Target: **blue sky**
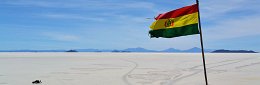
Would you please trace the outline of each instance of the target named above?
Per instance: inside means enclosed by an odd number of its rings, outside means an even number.
[[[181,7],[193,4],[196,0],[114,0],[1,0],[0,7],[0,30],[1,28],[0,35],[0,50],[29,49],[79,49],[86,48],[109,49],[121,49],[133,47],[143,47],[149,49],[160,50],[172,47],[180,49],[186,49],[194,47],[200,47],[199,35],[195,35],[166,39],[162,38],[156,39],[157,38],[150,39],[148,35],[149,27],[154,20],[145,18],[152,18],[160,13],[162,13]],[[200,8],[201,12],[202,27],[205,49],[240,49],[260,51],[259,42],[260,44],[260,30],[258,25],[260,21],[260,0],[200,0],[201,4]]]

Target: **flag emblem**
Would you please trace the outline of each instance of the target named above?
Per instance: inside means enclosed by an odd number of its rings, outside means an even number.
[[[165,27],[169,27],[174,25],[174,20],[170,19],[169,18],[166,22],[165,20]]]

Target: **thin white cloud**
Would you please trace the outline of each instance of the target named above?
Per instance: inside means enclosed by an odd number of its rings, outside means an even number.
[[[209,29],[205,29],[205,31],[204,33],[206,38],[212,40],[227,39],[243,37],[248,36],[253,36],[260,35],[260,30],[258,25],[260,21],[260,17],[258,16],[244,16],[246,17],[235,19],[227,20],[220,22],[213,26],[209,26],[211,27]]]
[[[109,15],[104,15],[104,17],[113,17],[113,19],[118,19],[119,22],[124,23],[121,21],[123,21],[128,24],[131,23],[140,23],[147,22],[146,18],[148,17],[140,16],[136,16],[125,14],[111,14]]]
[[[132,2],[134,3],[124,4],[120,4],[120,6],[124,7],[124,6],[128,8],[140,8],[153,9],[154,5],[153,3],[147,2]]]
[[[118,2],[114,1],[107,1],[89,0],[69,0],[59,1],[55,1],[49,0],[51,1],[45,0],[13,0],[11,1],[7,1],[3,2],[3,3],[11,5],[24,6],[31,6],[40,7],[57,8],[76,8],[83,9],[81,8],[88,9],[100,9],[98,8],[107,9],[123,9],[127,8],[148,9],[152,9],[154,5],[154,4],[150,2],[132,1],[122,1]]]
[[[105,19],[106,18],[94,17],[84,16],[76,14],[63,14],[59,13],[61,14],[55,13],[49,13],[47,14],[40,14],[40,16],[47,17],[47,18],[62,19],[70,19],[81,20],[96,21],[104,21]]]
[[[42,35],[52,40],[63,41],[76,41],[80,40],[80,37],[75,35],[67,34],[56,32],[45,32],[43,33],[42,34]]]
[[[100,22],[111,21],[112,18],[113,20],[113,22],[116,23],[121,23],[122,25],[132,23],[132,24],[137,23],[143,23],[148,22],[147,17],[141,16],[136,16],[129,14],[120,14],[114,13],[110,12],[112,13],[98,13],[86,15],[81,14],[77,14],[61,13],[51,13],[41,14],[37,14],[37,16],[42,17],[56,19],[74,20],[80,20],[91,21]]]
[[[18,5],[23,6],[32,6],[47,7],[53,7],[51,6],[55,4],[43,1],[29,0],[5,0],[7,1],[3,1],[2,4],[15,5],[16,5],[20,6]]]
[[[227,1],[219,0],[211,0],[209,1],[203,1],[205,2],[201,3],[201,6],[200,6],[203,13],[203,15],[202,13],[203,17],[209,18],[211,17],[215,17],[219,15],[221,15],[236,9],[240,7],[242,2],[244,2],[244,0],[225,0]]]
[[[249,1],[247,0],[208,0],[204,1],[201,1],[200,7],[202,14],[201,12],[202,18],[209,19],[216,19],[221,18],[221,17],[226,15],[230,15],[231,12],[244,10],[249,11],[258,11],[259,6],[260,8],[259,2],[260,4],[260,1],[254,0]]]

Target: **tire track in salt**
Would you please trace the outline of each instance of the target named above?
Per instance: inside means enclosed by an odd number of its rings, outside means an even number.
[[[133,64],[134,66],[131,70],[130,68],[130,72],[129,70],[126,74],[123,75],[122,80],[128,85],[132,85],[128,80],[127,78],[129,75],[130,74],[139,66],[137,62],[136,64],[136,62],[124,59],[122,59],[120,60],[126,61]]]
[[[234,67],[237,69],[239,69],[249,67],[251,66],[260,64],[260,62],[255,62],[257,63],[251,63],[246,65]]]
[[[197,67],[200,67],[201,65],[193,66],[194,67],[188,68],[188,70],[191,70],[191,71],[196,71],[196,72],[194,72],[188,75],[182,76],[183,75],[183,73],[177,76],[174,77],[172,80],[169,80],[168,84],[165,85],[173,85],[175,83],[181,80],[195,75],[198,74],[203,71],[199,69],[196,69]],[[178,78],[178,77],[180,77]],[[197,70],[197,71],[196,70]]]
[[[174,79],[168,80],[170,81],[166,84],[168,85],[172,85],[177,82],[181,80],[186,78],[191,77],[202,72],[204,70],[200,69],[196,69],[202,66],[204,65],[196,65],[198,66],[194,66],[187,69],[191,71],[197,71],[195,72],[194,72],[188,75],[182,76],[180,76],[184,74],[180,74],[179,76],[172,78]],[[225,65],[229,65],[238,63],[252,59],[255,59],[253,58],[247,58],[243,59],[239,59],[229,60],[220,61],[220,62],[205,64],[208,65],[220,64],[221,65],[211,66],[207,67],[208,70],[211,69],[218,67],[225,66]]]

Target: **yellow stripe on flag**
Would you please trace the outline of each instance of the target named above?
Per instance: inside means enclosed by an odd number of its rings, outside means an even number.
[[[194,13],[182,16],[175,18],[164,19],[160,19],[154,22],[153,23],[150,27],[152,30],[165,29],[173,28],[177,27],[181,27],[184,26],[198,23],[198,12],[196,12]]]

